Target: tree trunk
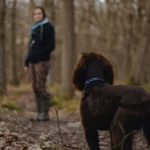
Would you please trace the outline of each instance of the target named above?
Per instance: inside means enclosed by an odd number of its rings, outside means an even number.
[[[17,59],[16,55],[17,57],[16,52],[16,8],[17,0],[14,0],[13,2],[12,15],[12,19],[11,17],[12,21],[12,45],[11,49],[12,53],[12,84],[14,85],[18,85],[19,83],[18,77],[17,74]]]
[[[68,96],[72,96],[73,92],[72,81],[72,73],[73,69],[74,59],[73,59],[75,54],[74,49],[75,51],[75,44],[74,27],[74,9],[73,0],[66,0],[62,2],[62,36],[63,44],[61,56],[62,56],[61,61],[62,61],[61,66],[61,93]]]
[[[133,24],[134,16],[132,10],[133,9],[131,4],[130,1],[127,1],[123,3],[124,5],[124,11],[126,12],[126,16],[124,18],[126,21],[127,22],[122,25],[123,27],[124,44],[124,59],[125,57],[123,69],[125,71],[123,72],[124,76],[123,79],[127,80],[130,77],[132,65],[131,64],[131,50],[133,41],[132,40],[134,39],[133,34]]]
[[[43,3],[43,5],[46,11],[47,16],[50,21],[54,26],[55,28],[56,14],[56,9],[58,8],[55,8],[54,0],[44,0]],[[56,58],[57,57],[59,60],[60,56],[59,55],[57,56],[56,57],[56,53],[52,53],[51,56],[51,66],[48,76],[48,85],[54,85],[52,84],[56,83],[56,75],[57,77],[56,72],[57,74],[56,69],[56,63],[59,63]]]
[[[136,72],[133,80],[133,84],[138,85],[140,85],[142,82],[142,76],[144,72],[143,67],[144,69],[144,64],[147,53],[149,49],[150,43],[150,1],[148,1],[147,8],[148,13],[147,14],[147,18],[146,27],[145,25],[146,32],[145,32],[147,36],[144,40],[143,46],[144,47],[140,49],[138,57],[138,60],[136,64]],[[144,35],[143,36],[144,38]]]
[[[47,16],[53,24],[55,20],[55,11],[54,0],[44,0],[43,3],[43,5],[46,11]]]
[[[6,92],[6,88],[5,75],[5,65],[4,61],[5,59],[4,60],[5,56],[5,43],[4,45],[5,41],[5,0],[1,0],[0,3],[0,95],[2,95]]]
[[[33,21],[33,13],[34,9],[36,6],[34,0],[30,0],[29,9],[29,25],[32,26],[30,25]]]

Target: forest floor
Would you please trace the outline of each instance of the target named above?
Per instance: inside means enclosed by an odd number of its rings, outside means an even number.
[[[66,101],[64,106],[66,107],[69,105],[77,105],[76,109],[59,109],[62,107],[55,107],[58,109],[59,123],[57,117],[54,107],[51,108],[49,113],[50,113],[51,120],[47,122],[31,122],[30,119],[35,113],[35,106],[33,94],[31,88],[10,88],[8,91],[8,96],[4,98],[1,102],[0,121],[0,150],[81,150],[79,149],[85,150],[87,149],[87,145],[85,141],[83,132],[82,127],[80,123],[80,118],[78,108],[79,100],[72,100],[72,102]],[[135,134],[134,149],[139,150],[147,150],[145,140],[142,132],[140,131]],[[104,131],[99,133],[100,143],[102,150],[110,150],[110,140],[108,131]],[[60,126],[60,131],[59,129]]]

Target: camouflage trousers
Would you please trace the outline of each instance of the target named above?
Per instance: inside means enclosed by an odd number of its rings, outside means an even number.
[[[40,62],[36,64],[31,64],[32,80],[32,86],[35,97],[36,103],[37,112],[40,113],[48,113],[48,112],[50,105],[50,94],[48,92],[46,87],[47,77],[50,67],[50,62],[48,61],[44,61]]]

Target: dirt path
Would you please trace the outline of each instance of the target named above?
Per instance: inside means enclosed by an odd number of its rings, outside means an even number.
[[[58,123],[55,111],[52,108],[50,111],[51,120],[48,122],[32,122],[28,119],[33,115],[34,115],[35,110],[34,105],[34,101],[32,93],[28,92],[24,94],[21,97],[15,101],[22,107],[23,111],[22,113],[10,112],[10,111],[6,113],[1,113],[0,120],[0,150],[55,150],[59,150],[63,149],[62,142],[63,139],[64,149],[65,150],[72,150],[87,149],[87,147],[86,143],[84,139],[83,131],[81,126],[79,117],[79,113],[66,113],[59,111],[60,126],[62,135],[62,140],[61,138],[58,126]],[[110,150],[110,142],[109,133],[107,132],[101,132],[100,134],[101,144],[102,150]],[[136,150],[148,150],[144,147],[146,147],[145,141],[141,132],[139,132],[136,136],[135,140],[136,146]]]

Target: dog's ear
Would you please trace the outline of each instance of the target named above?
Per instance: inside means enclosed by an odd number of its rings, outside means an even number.
[[[87,65],[86,62],[86,54],[83,53],[81,56],[80,55],[75,66],[73,73],[73,84],[76,89],[80,91],[84,91],[83,90],[85,86],[86,72]]]
[[[113,85],[114,81],[114,73],[113,68],[110,62],[108,61],[104,66],[104,81],[105,81],[110,84]]]
[[[101,54],[97,54],[99,55],[100,62],[101,61],[104,72],[104,81],[112,85],[114,82],[114,73],[112,64],[108,61],[108,59]]]

